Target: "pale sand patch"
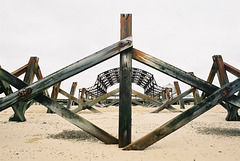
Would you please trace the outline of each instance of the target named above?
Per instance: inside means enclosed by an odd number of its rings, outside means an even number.
[[[27,121],[22,123],[8,122],[8,119],[13,113],[11,109],[0,112],[0,161],[10,160],[25,161],[35,160],[44,161],[76,160],[87,161],[93,160],[130,161],[148,161],[163,160],[171,161],[175,160],[184,161],[235,161],[240,160],[239,156],[240,152],[239,146],[240,140],[240,122],[226,122],[225,118],[227,114],[225,110],[221,106],[217,106],[175,132],[146,149],[142,151],[124,151],[118,148],[118,145],[107,145],[98,140],[55,114],[46,114],[46,107],[34,105],[27,111],[26,115]],[[133,141],[141,137],[162,125],[162,124],[181,113],[172,113],[166,110],[156,114],[150,113],[156,108],[150,108],[134,106],[132,120],[132,139]],[[106,131],[116,137],[118,136],[118,107],[111,107],[107,108],[96,108],[102,112],[101,114],[94,114],[87,110],[80,112],[79,114]]]

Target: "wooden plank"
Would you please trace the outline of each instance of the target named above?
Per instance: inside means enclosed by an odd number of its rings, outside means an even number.
[[[61,89],[60,88],[59,93],[60,93],[65,96],[71,99],[78,104],[78,108],[76,108],[80,110],[79,111],[86,109],[87,109],[95,113],[102,113],[100,111],[90,106],[87,106],[85,103],[87,102],[84,102],[80,100],[79,100],[75,97],[69,94],[65,91]],[[75,113],[77,112],[74,112],[74,110],[71,111]]]
[[[142,103],[137,101],[138,100],[132,99],[132,103],[133,103],[137,105],[141,105],[139,106],[144,105]]]
[[[181,94],[176,97],[171,99],[168,101],[167,101],[160,106],[160,107],[150,113],[157,113],[161,111],[170,105],[178,101],[189,94],[190,93],[196,88],[192,87],[191,88]]]
[[[178,81],[174,81],[174,86],[178,97],[181,93],[180,87]],[[182,98],[180,98],[178,102],[179,102],[180,108],[181,109],[185,109],[184,102]]]
[[[221,86],[222,86],[227,83],[229,83],[229,81],[226,70],[225,69],[224,63],[222,58],[221,55],[214,55],[213,57],[214,65],[217,67],[218,71],[217,69],[217,74],[220,85]],[[227,121],[240,121],[240,117],[238,113],[238,107],[235,106],[227,103],[223,103],[220,105],[222,105],[227,109],[228,113],[227,117],[226,118]]]
[[[166,74],[183,82],[201,90],[209,94],[213,93],[214,91],[218,89],[218,87],[203,80],[186,72],[167,63],[161,60],[147,54],[136,49],[133,49],[133,59],[134,59],[153,68]],[[234,95],[225,100],[227,102],[239,107],[240,109],[240,98]]]
[[[13,93],[11,86],[10,87],[9,83],[5,82],[5,81],[0,79],[0,84],[1,88],[6,96],[12,93]],[[12,108],[14,112],[15,115],[19,116],[20,120],[24,121],[26,119],[24,115],[21,113],[19,113],[19,110],[16,110],[18,107],[16,104],[12,106]]]
[[[57,100],[57,99],[59,92],[61,84],[61,82],[59,82],[55,84],[52,88],[51,99],[56,100]],[[48,107],[47,112],[48,113],[53,113],[55,112],[51,111]]]
[[[196,118],[212,108],[216,105],[221,101],[232,95],[239,90],[240,90],[240,78],[239,78],[231,83],[225,85],[221,88],[215,91],[215,92],[205,99],[200,103],[196,105],[172,119],[158,128],[141,138],[132,143],[124,148],[124,150],[142,150],[146,148],[160,140],[173,132],[177,130]]]
[[[77,84],[77,82],[73,82],[72,85],[70,92],[70,95],[74,96],[76,90]],[[72,104],[72,101],[70,97],[67,103],[67,107],[69,110]]]
[[[16,121],[21,122],[26,121],[25,115],[25,111],[34,103],[34,100],[29,100],[27,101],[21,101],[15,104],[17,106],[13,106],[14,113],[9,119],[9,121]],[[24,78],[24,82],[26,82],[28,84],[32,84],[34,79],[35,74],[34,73],[34,68],[36,61],[37,63],[39,59],[36,57],[30,57],[30,58],[27,65],[25,72]],[[19,73],[14,73],[17,74]]]
[[[95,125],[89,121],[78,115],[72,112],[68,109],[67,109],[56,101],[40,93],[34,99],[40,103],[48,108],[49,108],[61,117],[90,134],[94,136],[100,140],[107,144],[116,144],[118,143],[118,139],[117,139],[113,136],[109,134]],[[3,74],[5,76],[3,80],[7,82],[13,86],[18,89],[21,89],[28,86],[27,83],[24,82],[6,71],[0,68],[0,79]]]
[[[16,76],[17,77],[18,77],[27,71],[28,64],[27,64],[22,67],[18,69],[11,73],[12,74]]]
[[[199,94],[199,91],[195,88],[192,92],[194,99],[194,105],[195,105],[201,102],[201,98]],[[194,73],[192,72],[187,72],[190,74],[194,76]]]
[[[120,53],[120,84],[119,89],[120,87],[119,102],[119,148],[123,147],[131,143],[131,112],[131,102],[132,76],[132,56],[131,49]],[[120,38],[121,40],[127,37],[132,35],[132,15],[130,14],[121,14],[121,21]]]
[[[207,79],[207,82],[212,84],[212,83],[217,72],[217,69],[214,64],[213,64]],[[206,96],[206,92],[203,92],[201,96],[202,101]]]
[[[55,72],[44,78],[20,90],[23,91],[23,92],[27,90],[31,91],[31,93],[20,97],[18,96],[19,92],[19,91],[13,93],[8,96],[5,97],[0,100],[0,109],[2,110],[7,108],[19,101],[33,98],[44,90],[52,86],[57,83],[62,81],[87,69],[110,58],[131,47],[132,47],[132,38],[131,36],[126,38],[95,53],[72,64],[60,70]]]
[[[170,94],[169,89],[168,87],[165,88],[167,99],[168,100],[172,99],[171,98]]]
[[[240,70],[232,66],[225,62],[224,61],[224,66],[226,70],[237,77],[240,77]]]
[[[164,105],[163,104],[162,102],[155,100],[155,99],[141,93],[134,90],[132,90],[132,94],[133,94],[143,99],[154,103],[160,106]],[[170,105],[169,105],[165,107],[163,107],[173,112],[181,112],[181,111],[176,109]]]
[[[91,101],[87,102],[86,103],[81,106],[83,107],[79,107],[73,110],[71,111],[75,113],[76,113],[80,111],[86,107],[83,106],[92,106],[97,103],[108,98],[109,97],[110,97],[118,93],[119,93],[119,88],[116,89],[108,93],[103,95],[96,98]]]

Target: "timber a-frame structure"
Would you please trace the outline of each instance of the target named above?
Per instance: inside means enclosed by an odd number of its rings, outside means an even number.
[[[227,80],[223,81],[220,88],[212,84],[210,80],[205,81],[191,74],[173,66],[161,60],[134,48],[133,49],[132,30],[132,14],[121,14],[121,26],[120,41],[117,42],[95,53],[45,77],[33,83],[26,80],[23,81],[16,77],[15,73],[10,73],[0,67],[1,92],[5,92],[6,96],[0,99],[0,111],[2,111],[21,102],[24,103],[32,100],[32,99],[40,103],[63,118],[107,144],[117,144],[125,150],[140,150],[144,149],[170,134],[210,109],[219,103],[224,105],[229,112],[234,117],[229,117],[229,119],[238,120],[237,111],[240,106],[240,97],[234,94],[240,90],[240,78],[238,78],[234,81],[229,83]],[[120,83],[119,90],[120,94],[119,107],[119,126],[118,139],[84,118],[60,104],[55,100],[47,95],[44,91],[48,88],[62,81],[112,57],[120,54],[120,64],[119,79]],[[131,108],[132,82],[132,59],[144,64],[168,75],[204,92],[205,94],[202,101],[143,137],[133,142],[131,139],[131,120],[132,112]],[[224,64],[225,68],[233,73],[238,73],[240,72]],[[9,86],[10,85],[18,89],[18,91],[12,93]],[[217,73],[220,74],[221,68],[219,65]],[[15,107],[23,113],[25,111],[20,109],[21,107]],[[37,67],[31,71],[36,74]],[[212,73],[216,71],[214,67]],[[231,107],[226,107],[228,103]]]

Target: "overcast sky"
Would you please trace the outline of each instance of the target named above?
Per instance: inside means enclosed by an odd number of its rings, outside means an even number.
[[[0,65],[5,69],[11,72],[26,64],[31,56],[35,56],[39,57],[39,62],[43,75],[46,76],[99,50],[119,41],[120,37],[120,13],[133,13],[133,41],[134,47],[179,68],[189,72],[194,72],[196,76],[206,80],[212,64],[212,55],[222,55],[224,61],[239,69],[240,57],[240,0],[234,0],[147,0],[143,1],[137,0],[122,0],[118,1],[112,0],[88,0],[84,1],[78,0],[0,0]],[[109,60],[81,73],[62,83],[62,88],[69,92],[73,81],[78,82],[78,88],[89,87],[93,85],[98,74],[112,68],[119,67],[119,55]],[[135,61],[133,61],[133,66],[146,70],[153,74],[159,86],[163,86],[175,80],[157,71]],[[189,88],[180,83],[180,88]]]

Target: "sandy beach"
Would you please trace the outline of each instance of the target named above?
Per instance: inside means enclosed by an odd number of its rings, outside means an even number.
[[[236,161],[240,160],[240,151],[239,147],[240,139],[240,131],[239,122],[229,122],[225,121],[226,113],[225,109],[218,105],[211,110],[207,112],[188,124],[156,143],[142,151],[124,151],[116,145],[107,145],[93,137],[67,121],[55,114],[47,114],[45,106],[37,105],[32,105],[26,113],[27,121],[22,123],[12,122],[8,122],[9,117],[14,113],[11,108],[4,111],[0,112],[0,161],[28,161],[32,160],[47,161],[73,160],[90,161],[99,161],[103,160],[120,161],[182,161]],[[132,141],[133,141],[149,133],[180,113],[173,113],[167,110],[161,112],[156,114],[150,113],[156,108],[150,108],[139,106],[133,106],[132,119]],[[116,137],[118,136],[118,107],[99,108],[95,107],[102,112],[97,114],[87,110],[79,112],[80,115],[106,131]]]

